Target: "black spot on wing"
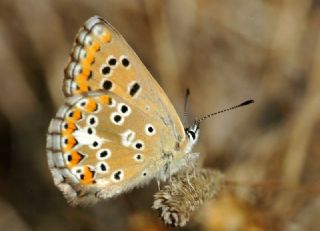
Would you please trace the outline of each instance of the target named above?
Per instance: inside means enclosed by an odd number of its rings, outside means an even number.
[[[138,83],[134,83],[131,87],[129,93],[131,97],[132,95],[132,97],[136,95],[140,88],[140,85]]]

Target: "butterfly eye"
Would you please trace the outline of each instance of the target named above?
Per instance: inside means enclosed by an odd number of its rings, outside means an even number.
[[[138,162],[143,162],[143,155],[139,153],[138,153],[134,155],[133,159]]]
[[[110,158],[111,154],[111,151],[108,149],[102,149],[100,150],[96,153],[97,159],[102,160],[104,160]]]
[[[123,116],[128,117],[126,116],[130,115],[131,112],[131,108],[127,105],[123,103],[119,103],[117,107],[119,114],[120,112]]]
[[[123,56],[120,57],[120,61],[122,65],[126,68],[130,68],[130,62],[128,58],[127,57],[123,55]]]
[[[144,142],[140,140],[139,140],[137,141],[133,144],[133,147],[138,150],[143,150],[144,148]]]
[[[99,162],[96,166],[96,168],[99,174],[100,173],[104,173],[108,172],[109,168],[108,164],[105,162]]]
[[[156,131],[153,125],[151,124],[146,124],[145,129],[145,131],[146,135],[151,136],[155,134],[156,132]]]
[[[124,171],[122,170],[119,170],[115,171],[112,175],[112,177],[111,177],[114,182],[118,182],[122,180],[123,180],[124,176]]]
[[[112,123],[118,125],[122,125],[124,122],[124,117],[122,117],[119,113],[115,112],[112,112],[110,118]]]
[[[143,177],[146,177],[148,175],[146,171],[143,171],[142,174]]]
[[[96,116],[92,115],[90,115],[90,117],[89,115],[87,119],[86,122],[87,120],[87,125],[92,126],[97,126],[98,124],[98,118]]]

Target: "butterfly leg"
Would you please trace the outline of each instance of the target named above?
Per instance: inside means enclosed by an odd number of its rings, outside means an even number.
[[[173,159],[173,153],[171,152],[163,152],[162,160],[163,158],[164,160],[164,166],[162,172],[162,174],[160,174],[164,177],[162,177],[165,182],[168,178],[171,182],[171,166]]]
[[[190,175],[192,174],[192,177],[195,178],[196,176],[196,162],[199,158],[200,154],[198,153],[191,153],[187,154],[185,158],[186,158],[186,162],[187,166],[191,166],[192,172],[189,171],[190,167],[186,172],[187,181],[190,187],[195,191],[196,191],[192,184],[190,180]]]
[[[157,177],[156,182],[158,187],[158,191],[162,190],[161,189],[161,182]]]
[[[196,165],[195,166],[196,162],[199,158],[200,154],[198,153],[189,153],[185,155],[186,164],[187,166],[191,166],[191,167],[193,170],[193,174],[195,177],[196,173],[196,169],[195,171]]]

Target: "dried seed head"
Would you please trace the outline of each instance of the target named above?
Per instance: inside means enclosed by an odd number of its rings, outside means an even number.
[[[181,227],[185,226],[189,220],[192,212],[195,210],[206,201],[216,197],[220,190],[223,183],[223,176],[221,172],[208,169],[189,169],[179,173],[173,177],[168,185],[154,195],[154,202],[152,208],[158,211],[164,223],[176,227],[180,226]]]

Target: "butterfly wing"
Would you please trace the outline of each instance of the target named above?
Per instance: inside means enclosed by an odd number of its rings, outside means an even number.
[[[160,117],[164,114],[173,117],[175,123],[179,125],[181,124],[176,112],[163,90],[150,74],[141,61],[122,36],[108,22],[97,16],[89,19],[80,30],[77,34],[70,58],[65,69],[65,75],[63,87],[63,91],[66,96],[71,96],[91,91],[103,89],[114,93],[121,96],[128,101],[134,100],[137,107],[143,110],[147,107],[154,110]]]
[[[76,37],[70,58],[65,69],[65,75],[63,87],[63,91],[66,96],[71,96],[92,91],[104,89],[122,97],[126,101],[131,102],[139,109],[162,119],[168,128],[167,137],[174,139],[185,140],[184,128],[172,104],[166,95],[163,90],[151,75],[138,57],[118,31],[111,26],[108,22],[98,16],[94,16],[85,22],[84,26],[80,29]]]
[[[70,97],[59,110],[56,116],[50,123],[47,141],[47,149],[49,165],[57,186],[62,191],[69,202],[74,205],[93,202],[101,198],[108,198],[132,188],[157,176],[160,166],[164,165],[165,161],[159,152],[161,144],[161,130],[163,126],[159,120],[151,115],[136,109],[132,103],[114,94],[100,91],[81,96]]]
[[[161,172],[167,162],[163,155],[167,155],[176,159],[182,158],[186,139],[183,126],[172,104],[159,85],[152,77],[140,60],[123,38],[111,25],[102,19],[96,16],[89,19],[80,30],[76,38],[70,59],[65,69],[65,76],[63,88],[64,94],[68,97],[66,103],[59,110],[56,116],[51,122],[47,139],[47,149],[49,164],[56,184],[72,205],[94,202],[101,198],[108,198],[127,190],[151,179]]]

